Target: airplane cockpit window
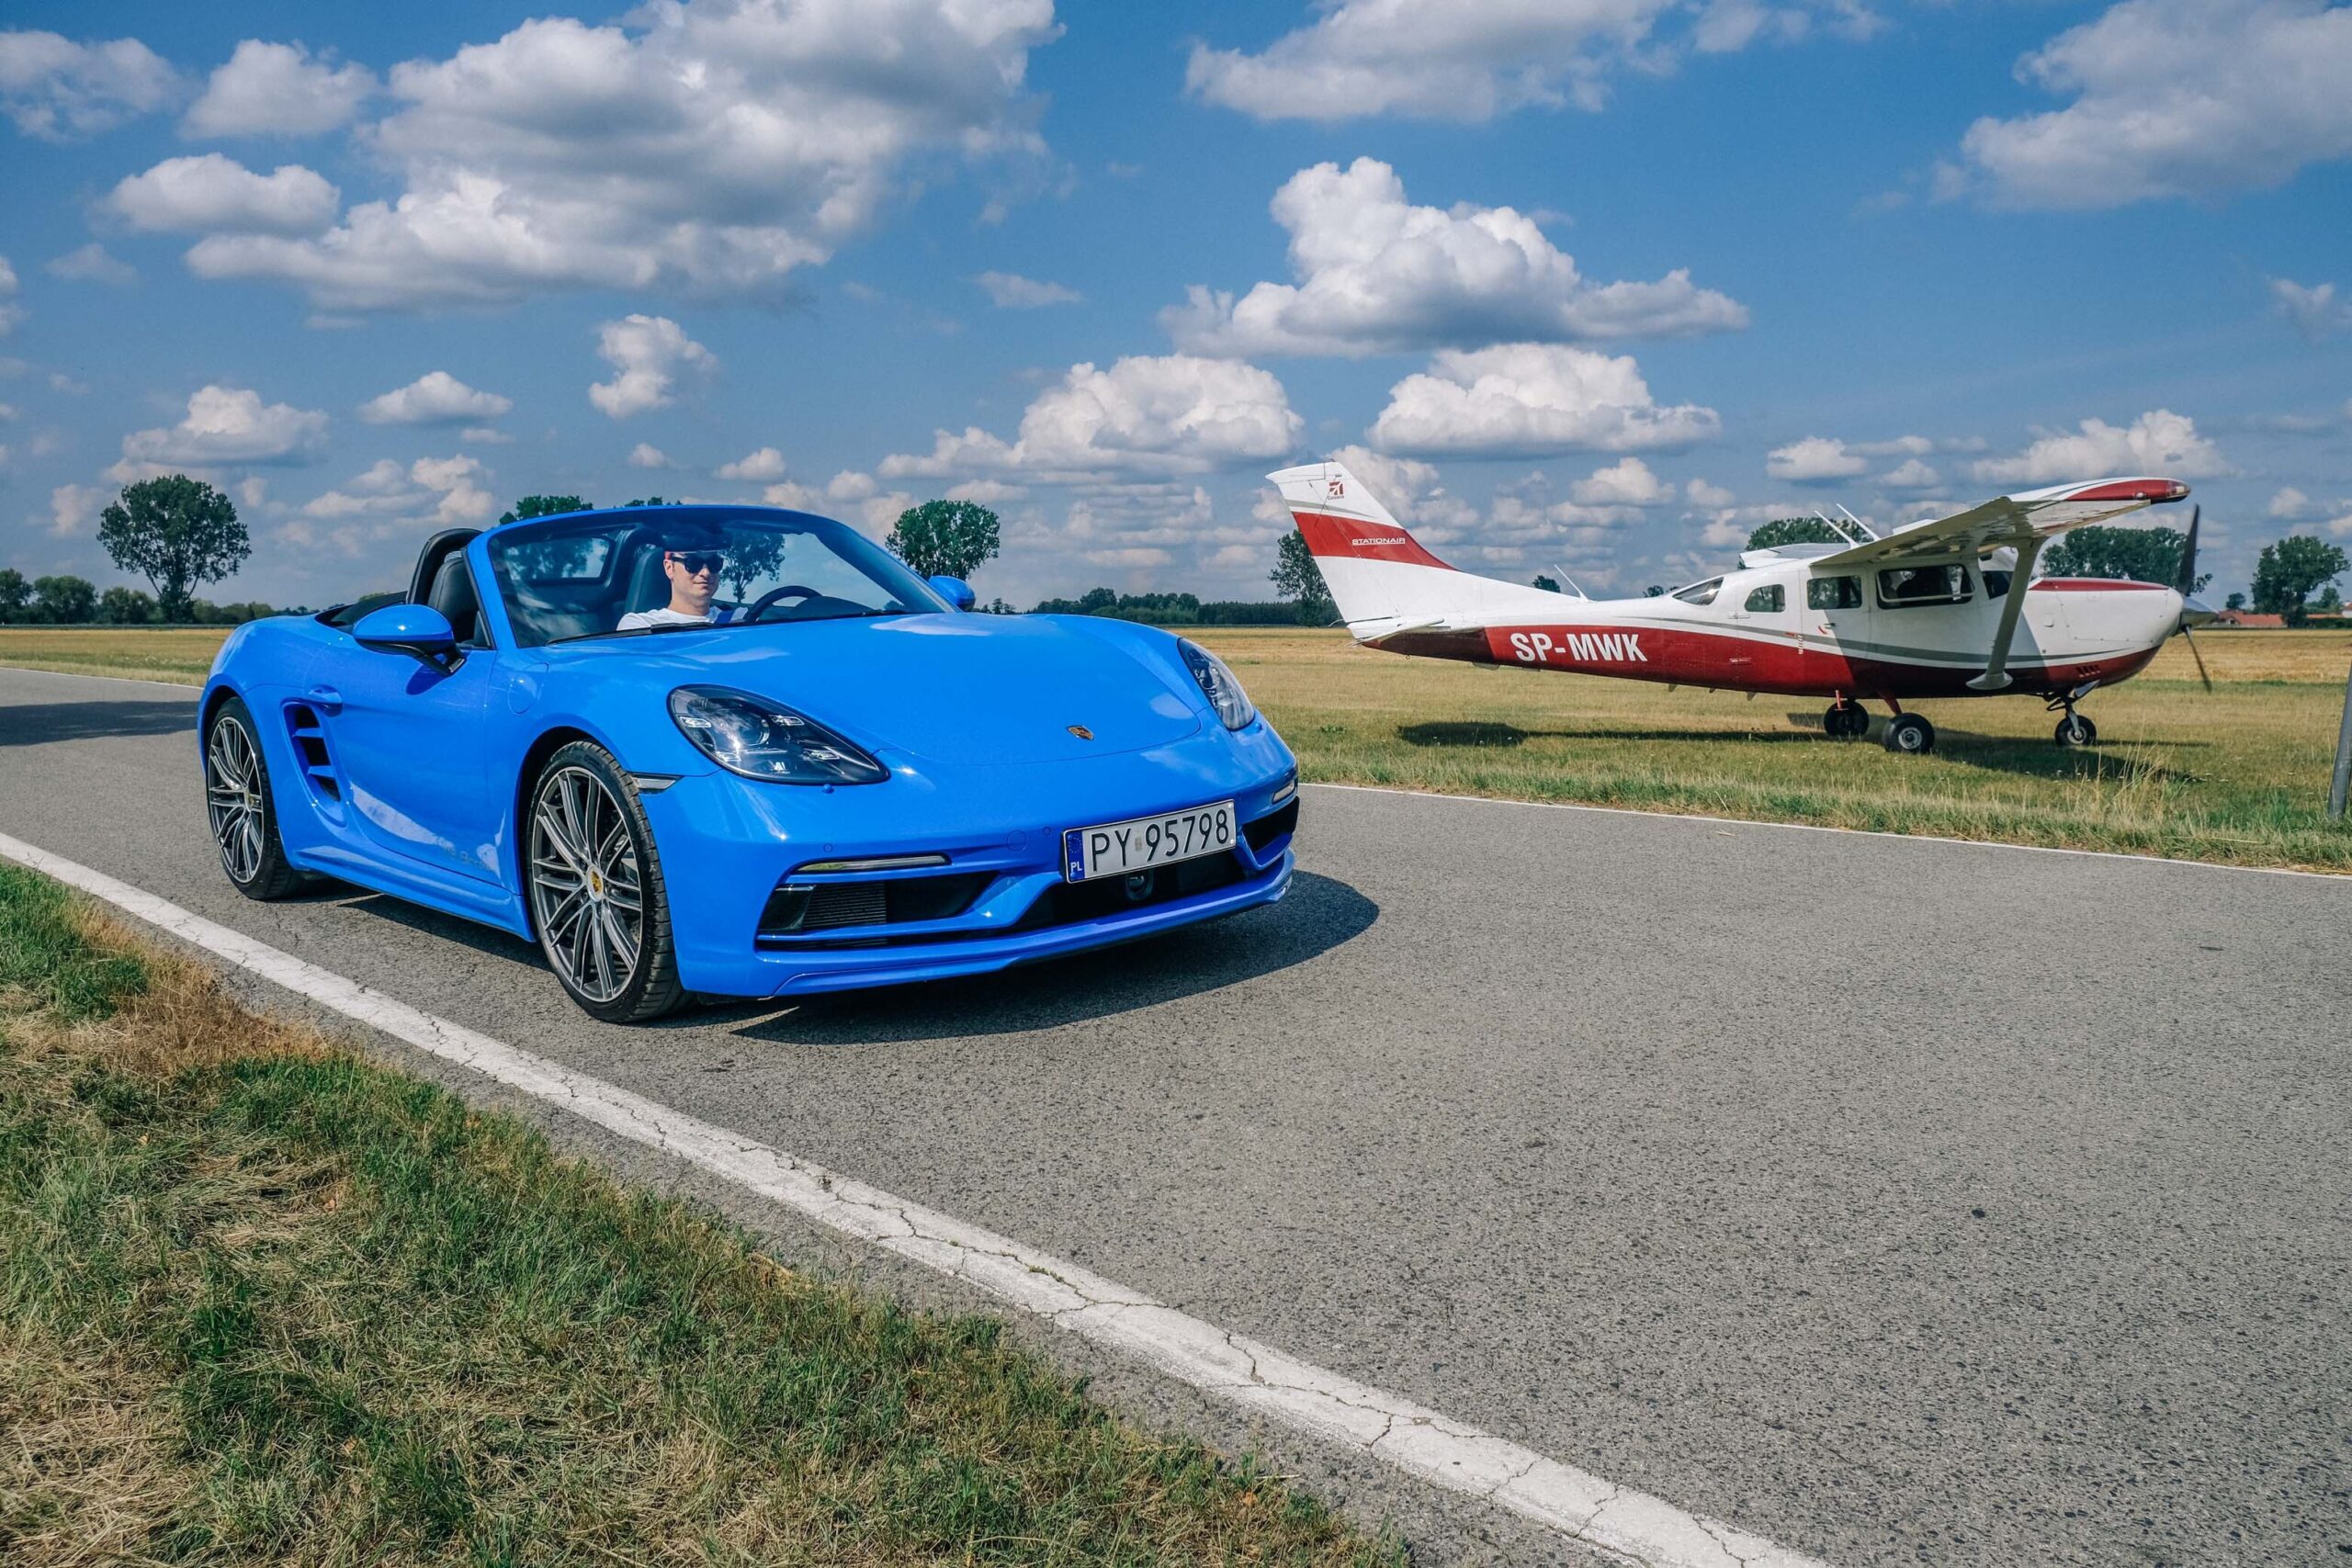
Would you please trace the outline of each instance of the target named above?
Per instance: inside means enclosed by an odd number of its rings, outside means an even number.
[[[1849,576],[1813,577],[1807,583],[1807,604],[1810,608],[1828,610],[1860,608],[1863,603],[1859,577]]]
[[[1749,613],[1778,613],[1785,607],[1785,590],[1781,584],[1771,584],[1752,590],[1746,602],[1745,608]]]
[[[1709,605],[1714,601],[1724,579],[1716,578],[1690,585],[1676,591],[1672,595],[1675,599],[1699,605]]]
[[[1957,564],[1882,570],[1878,574],[1880,607],[1892,609],[1966,603],[1973,596],[1966,568]]]

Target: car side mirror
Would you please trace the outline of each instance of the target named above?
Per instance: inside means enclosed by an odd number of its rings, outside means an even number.
[[[455,668],[460,658],[454,629],[445,615],[425,604],[404,604],[384,606],[361,618],[351,630],[356,642],[374,651],[405,653],[434,669],[445,672]]]
[[[929,579],[930,585],[959,611],[972,611],[977,602],[976,592],[968,583],[960,579],[944,575],[934,575]]]

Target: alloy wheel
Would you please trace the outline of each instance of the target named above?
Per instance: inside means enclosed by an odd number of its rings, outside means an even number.
[[[529,843],[530,884],[534,912],[548,955],[571,987],[592,1002],[610,1002],[626,989],[637,969],[645,930],[641,874],[635,842],[622,807],[600,778],[584,767],[566,766],[548,773],[535,793]]]
[[[240,886],[252,883],[260,873],[264,852],[262,771],[251,735],[235,717],[224,716],[215,722],[205,752],[208,817],[227,874]]]

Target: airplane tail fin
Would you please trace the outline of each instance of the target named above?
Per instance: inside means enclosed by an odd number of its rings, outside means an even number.
[[[1423,547],[1343,464],[1329,460],[1270,473],[1325,580],[1342,619],[1360,640],[1374,639],[1406,628],[1438,625],[1451,615],[1476,614],[1541,593],[1540,605],[1555,610],[1560,602],[1555,595],[1458,571]]]

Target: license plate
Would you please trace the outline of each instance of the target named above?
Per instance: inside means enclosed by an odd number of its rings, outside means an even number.
[[[1184,810],[1065,831],[1064,840],[1065,880],[1074,883],[1126,874],[1233,849],[1236,836],[1233,803],[1227,800]]]

